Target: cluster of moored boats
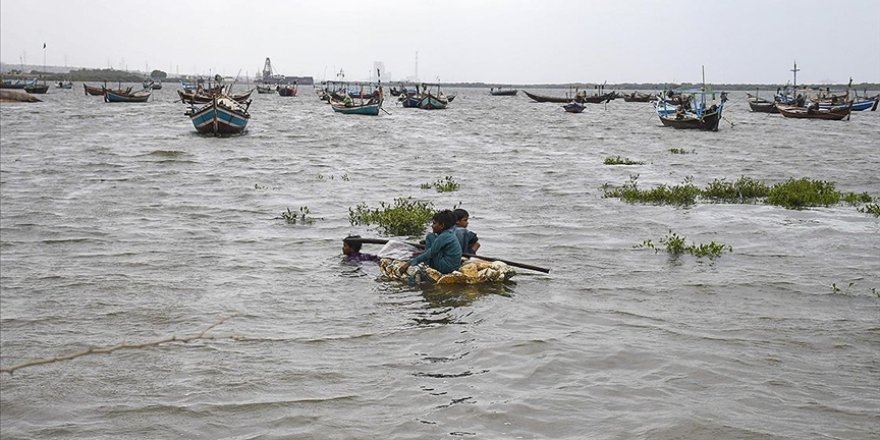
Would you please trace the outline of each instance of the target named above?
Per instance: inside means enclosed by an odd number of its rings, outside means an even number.
[[[583,90],[573,89],[563,96],[549,96],[523,91],[532,101],[543,103],[562,103],[565,112],[582,113],[587,104],[606,104],[618,98],[628,102],[652,102],[656,113],[663,125],[679,129],[693,129],[717,131],[728,97],[726,92],[716,93],[706,86],[705,75],[702,87],[697,91],[683,92],[668,90],[654,94],[638,92],[605,92],[604,85],[597,85],[594,93],[590,94]],[[181,82],[181,89],[177,93],[181,101],[190,106],[185,114],[190,118],[197,132],[221,136],[245,132],[250,116],[248,112],[253,91],[260,93],[277,93],[281,96],[297,96],[297,84],[259,84],[254,88],[241,93],[232,93],[232,84],[226,86],[218,74],[214,84],[200,80],[195,83]],[[845,93],[833,93],[828,89],[814,93],[807,89],[797,89],[795,75],[795,87],[778,88],[771,101],[748,93],[748,103],[753,112],[778,113],[790,118],[838,120],[848,118],[853,111],[876,110],[880,101],[880,95],[872,96],[853,94],[849,85]],[[381,84],[339,81],[325,81],[316,89],[319,99],[327,102],[335,113],[375,116],[384,111],[385,91]],[[390,93],[402,107],[430,110],[445,109],[456,96],[442,93],[440,84],[421,83],[407,87],[391,87]],[[106,83],[98,87],[83,84],[85,95],[103,96],[105,102],[148,102],[153,90],[161,88],[161,83],[148,80],[143,83],[143,90],[132,91],[132,87],[109,88]],[[4,80],[3,88],[23,88],[25,93],[37,85],[37,81]],[[500,86],[490,88],[489,93],[494,96],[516,96],[519,90]],[[2,100],[23,101],[40,101],[24,94],[13,96],[5,90]],[[70,88],[70,81],[57,83],[59,88]]]

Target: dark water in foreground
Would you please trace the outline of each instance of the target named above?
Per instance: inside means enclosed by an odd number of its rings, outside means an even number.
[[[98,347],[196,335],[224,317],[207,339],[87,356],[0,375],[0,435],[5,439],[36,438],[94,439],[144,438],[265,439],[434,438],[647,439],[872,439],[880,432],[880,220],[846,205],[795,211],[763,205],[701,204],[688,208],[627,204],[602,197],[603,183],[620,185],[637,173],[640,187],[680,183],[689,176],[701,188],[714,179],[748,176],[770,183],[804,177],[833,181],[839,190],[880,194],[880,112],[855,113],[849,122],[801,121],[748,112],[743,93],[734,93],[718,133],[684,132],[662,127],[649,105],[616,101],[573,116],[554,104],[533,104],[525,97],[491,97],[485,89],[461,89],[448,111],[429,112],[386,106],[392,114],[373,118],[335,115],[305,87],[296,99],[255,94],[249,134],[223,140],[197,136],[170,84],[146,104],[107,104],[78,90],[49,92],[42,104],[3,104],[0,108],[0,264],[0,341],[2,366]],[[511,285],[426,290],[376,281],[376,267],[340,264],[341,238],[350,233],[376,237],[374,230],[349,225],[348,209],[364,202],[371,206],[409,195],[445,207],[461,202],[481,240],[483,254],[553,268],[549,275],[521,270]],[[670,230],[696,243],[721,242],[734,248],[718,260],[674,257],[634,247],[645,240],[659,241]],[[440,193],[419,187],[449,175],[462,185],[458,192]],[[308,206],[313,224],[286,224],[279,214]],[[605,166],[604,158],[620,155],[645,165]]]

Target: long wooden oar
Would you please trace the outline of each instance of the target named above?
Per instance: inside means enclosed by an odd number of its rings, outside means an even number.
[[[463,252],[462,255],[471,258],[476,258],[488,261],[497,261],[502,262],[511,266],[537,271],[545,273],[549,273],[550,269],[540,267],[508,260],[504,259],[472,254]],[[383,239],[352,237],[345,239],[354,242],[358,242],[368,244],[386,244],[390,240]],[[406,243],[420,248],[424,248],[424,244]]]

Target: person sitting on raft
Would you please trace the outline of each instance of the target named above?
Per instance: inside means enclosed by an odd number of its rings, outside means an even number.
[[[436,212],[432,219],[432,230],[436,236],[431,237],[430,233],[426,239],[426,247],[423,253],[402,264],[399,268],[399,273],[406,273],[410,266],[416,266],[423,263],[443,274],[447,274],[457,270],[461,267],[462,250],[458,240],[452,229],[456,222],[455,215],[449,209]]]

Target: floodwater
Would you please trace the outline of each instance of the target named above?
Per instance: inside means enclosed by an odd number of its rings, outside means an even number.
[[[880,221],[848,204],[795,211],[764,204],[647,205],[603,197],[603,184],[622,185],[635,176],[640,187],[752,177],[770,184],[803,177],[834,182],[838,190],[880,196],[880,112],[854,113],[849,121],[808,121],[748,112],[744,92],[733,92],[718,133],[683,131],[662,127],[650,105],[617,100],[568,115],[559,104],[537,104],[524,97],[494,97],[485,89],[458,89],[448,110],[428,112],[385,104],[389,113],[375,117],[336,115],[305,86],[296,98],[254,94],[248,134],[219,139],[197,135],[170,83],[145,104],[109,104],[74,90],[51,89],[42,103],[0,105],[0,264],[0,362],[4,368],[39,359],[124,344],[123,349],[23,368],[0,376],[0,436],[5,439],[353,439],[729,439],[873,439],[880,431]],[[381,282],[375,265],[341,263],[341,239],[349,234],[380,238],[375,228],[350,225],[349,210],[362,203],[374,208],[403,196],[468,209],[484,255],[550,268],[549,274],[519,269],[515,283],[438,289]],[[733,248],[714,260],[638,247],[647,239],[657,243],[671,231],[694,243],[720,242]],[[461,188],[445,194],[421,187],[451,175]],[[286,223],[281,213],[308,211],[306,222]],[[618,156],[644,164],[604,166],[604,158]],[[158,343],[172,336],[192,341]]]

